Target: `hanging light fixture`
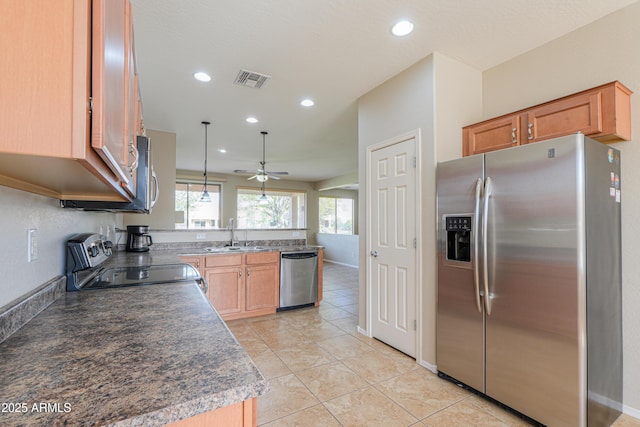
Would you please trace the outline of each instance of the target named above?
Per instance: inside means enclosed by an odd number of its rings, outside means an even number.
[[[211,203],[211,198],[207,189],[207,169],[208,147],[208,143],[207,132],[208,126],[211,123],[207,121],[202,121],[202,123],[205,127],[205,147],[204,174],[204,186],[202,194],[199,201],[205,203]]]
[[[267,203],[268,202],[267,198],[265,194],[265,183],[263,180],[261,183],[262,196],[258,199],[258,203],[261,205],[263,205]]]

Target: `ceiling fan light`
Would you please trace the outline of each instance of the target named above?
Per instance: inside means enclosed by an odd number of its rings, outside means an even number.
[[[263,205],[267,203],[268,201],[268,200],[265,194],[263,193],[259,200],[258,199],[259,204]]]
[[[267,175],[259,174],[260,175],[256,175],[256,179],[260,182],[266,182],[268,180],[268,176]]]

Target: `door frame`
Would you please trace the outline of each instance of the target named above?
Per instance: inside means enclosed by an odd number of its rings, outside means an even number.
[[[415,337],[416,351],[415,358],[417,364],[422,362],[422,326],[423,322],[422,301],[422,261],[422,208],[422,187],[421,146],[421,128],[417,129],[408,132],[382,141],[367,147],[366,156],[366,211],[364,216],[365,220],[365,260],[366,320],[367,328],[365,332],[365,336],[372,337],[372,305],[371,258],[369,254],[371,250],[371,218],[370,214],[372,210],[371,185],[370,179],[371,173],[371,161],[373,152],[414,138],[416,160],[415,167],[415,209],[416,247],[414,263],[415,269],[415,285],[416,295],[415,302],[416,324]]]

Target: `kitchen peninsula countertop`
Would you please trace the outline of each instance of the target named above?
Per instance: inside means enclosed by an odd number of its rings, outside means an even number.
[[[157,426],[183,419],[262,395],[268,390],[267,382],[244,350],[195,284],[185,283],[66,293],[0,345],[0,425],[49,426],[67,425],[82,426]],[[177,255],[146,254],[160,257],[155,264],[179,262]],[[141,259],[130,255],[122,256],[136,263]]]

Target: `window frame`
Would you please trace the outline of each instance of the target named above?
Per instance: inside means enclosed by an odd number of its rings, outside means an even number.
[[[258,230],[276,230],[299,229],[307,229],[308,205],[309,198],[307,190],[302,190],[279,188],[268,188],[263,190],[259,187],[239,186],[236,189],[236,209],[237,227]],[[298,214],[296,215],[292,214],[292,224],[288,227],[255,227],[255,223],[249,226],[242,223],[244,220],[240,213],[240,208],[239,197],[243,194],[251,193],[252,194],[260,195],[264,192],[265,196],[269,196],[269,193],[277,193],[275,194],[288,193],[297,195],[303,197],[303,208],[298,207]],[[296,218],[298,219],[296,224],[294,224]],[[300,220],[302,220],[302,225],[300,225]],[[299,212],[301,208],[303,212]]]
[[[174,229],[179,230],[193,230],[220,229],[222,225],[222,220],[223,188],[223,184],[219,182],[208,182],[207,185],[208,191],[213,187],[218,187],[218,204],[217,208],[218,218],[218,224],[214,227],[190,227],[189,212],[189,202],[187,202],[187,208],[185,212],[185,220],[184,224],[186,224],[185,228],[179,228],[175,225],[180,224],[175,222]],[[177,185],[187,185],[187,194],[189,194],[196,191],[188,189],[191,186],[200,188],[199,192],[201,193],[204,189],[204,182],[199,180],[179,179],[175,181],[174,192],[174,202],[176,199],[176,195],[178,191]],[[177,206],[174,205],[174,211],[178,212],[177,210]]]
[[[355,210],[356,206],[355,199],[348,197],[334,196],[328,195],[330,196],[318,196],[318,232],[323,234],[344,235],[355,235],[355,228],[356,214]],[[350,233],[338,233],[338,200],[347,200],[351,202],[351,229]],[[322,216],[320,211],[321,207],[321,199],[334,199],[334,211],[333,209],[334,218],[333,225],[334,223],[333,232],[320,231],[327,228],[321,224],[322,220]]]

